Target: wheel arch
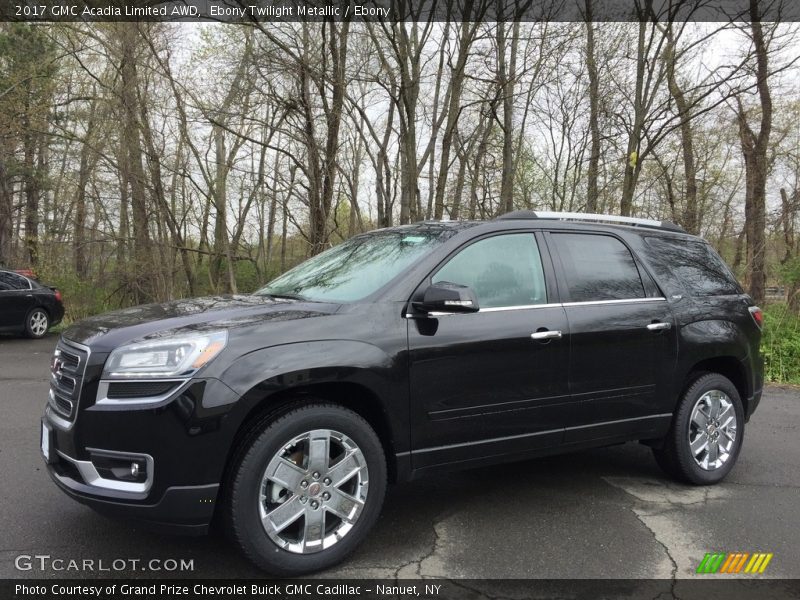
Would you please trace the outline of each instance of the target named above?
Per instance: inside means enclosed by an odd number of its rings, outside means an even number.
[[[739,393],[743,406],[745,414],[748,414],[748,400],[750,395],[748,382],[744,365],[741,360],[733,356],[717,356],[698,361],[689,369],[683,386],[682,395],[688,387],[701,375],[707,373],[716,373],[725,377],[731,381]]]
[[[222,474],[220,492],[225,495],[225,489],[243,449],[247,447],[250,440],[261,431],[265,423],[272,420],[302,404],[323,401],[338,405],[353,411],[364,419],[373,428],[384,450],[389,481],[397,481],[401,476],[396,451],[396,433],[392,430],[389,417],[376,393],[365,386],[358,383],[346,381],[324,381],[309,383],[287,388],[268,394],[263,394],[249,409],[241,420],[229,448]],[[252,401],[254,391],[247,395]]]

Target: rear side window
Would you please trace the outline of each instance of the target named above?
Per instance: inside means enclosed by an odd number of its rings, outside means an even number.
[[[603,235],[563,233],[553,233],[551,238],[554,242],[562,264],[570,301],[575,302],[634,299],[645,297],[645,290],[636,264],[628,248],[620,241],[614,237]]]
[[[29,289],[31,287],[26,279],[14,273],[8,272],[0,272],[0,289],[5,290],[22,290]]]
[[[646,242],[660,254],[661,258],[680,279],[689,295],[698,297],[724,295],[734,295],[742,293],[741,288],[728,267],[715,251],[706,243],[692,240],[652,237],[647,237]]]

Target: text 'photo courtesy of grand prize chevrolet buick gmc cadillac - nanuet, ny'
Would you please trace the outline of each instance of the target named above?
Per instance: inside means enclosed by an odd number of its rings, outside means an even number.
[[[273,575],[292,576],[331,567],[358,546],[378,518],[388,484],[443,470],[490,464],[631,441],[649,444],[659,465],[672,477],[697,485],[716,484],[728,474],[742,448],[745,427],[762,395],[761,314],[710,245],[670,223],[623,217],[520,211],[487,222],[425,222],[361,234],[300,264],[251,295],[209,297],[138,306],[86,319],[64,330],[53,355],[49,398],[41,424],[41,448],[51,477],[67,495],[102,512],[144,520],[164,528],[203,534],[218,522],[252,561]]]

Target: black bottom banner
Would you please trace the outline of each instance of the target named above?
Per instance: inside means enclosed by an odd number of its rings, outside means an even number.
[[[325,599],[334,600],[409,600],[418,598],[436,600],[510,600],[559,599],[590,600],[625,598],[704,600],[718,599],[800,599],[800,580],[733,578],[700,578],[683,580],[500,580],[471,579],[455,580],[353,580],[319,579],[291,580],[181,580],[96,579],[4,580],[0,584],[0,599],[136,599],[211,598],[251,600],[281,600],[286,599],[309,600]]]

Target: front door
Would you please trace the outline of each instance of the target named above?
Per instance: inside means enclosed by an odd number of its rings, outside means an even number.
[[[415,469],[448,463],[470,462],[507,456],[558,444],[562,439],[569,399],[567,373],[569,334],[564,308],[556,303],[549,303],[545,272],[552,276],[552,265],[543,262],[535,234],[526,232],[496,235],[479,239],[460,249],[420,287],[420,292],[431,283],[447,282],[470,286],[476,294],[481,310],[475,313],[437,316],[417,316],[409,320],[412,462]]]
[[[565,433],[566,443],[595,439],[626,437],[646,438],[662,430],[672,416],[665,413],[662,395],[672,388],[670,380],[674,371],[677,349],[673,315],[666,301],[642,266],[638,264],[627,246],[616,236],[590,233],[552,232],[547,238],[558,266],[559,283],[571,335],[571,349],[569,365],[570,391],[576,401],[575,413]]]

